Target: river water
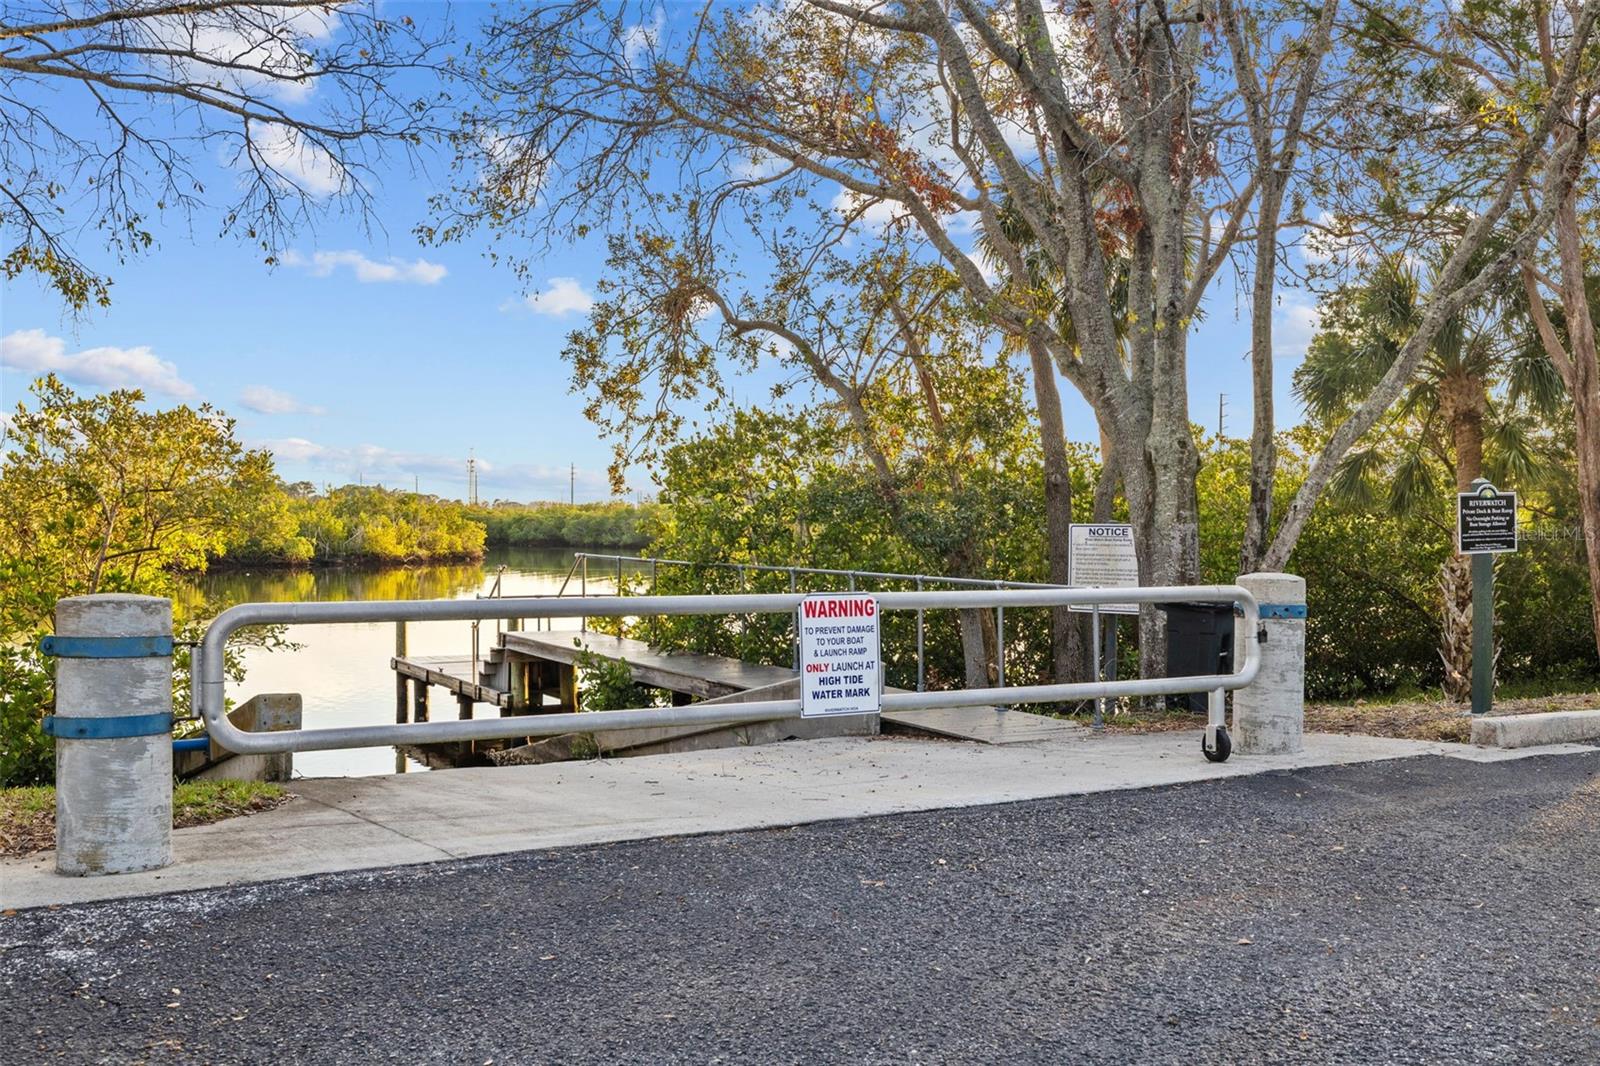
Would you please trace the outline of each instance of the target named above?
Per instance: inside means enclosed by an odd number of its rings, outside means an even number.
[[[466,599],[488,594],[502,566],[500,594],[510,596],[558,593],[573,564],[574,550],[511,549],[490,551],[481,563],[378,569],[337,568],[291,571],[273,570],[215,572],[197,579],[197,589],[213,607],[220,609],[237,603],[327,600]],[[283,636],[300,646],[293,650],[242,649],[246,680],[228,683],[228,696],[237,703],[259,693],[296,692],[303,696],[303,729],[393,723],[395,711],[394,674],[389,665],[395,649],[394,623],[288,626]],[[298,777],[363,776],[393,773],[396,769],[394,749],[384,747],[298,753],[293,760]],[[409,622],[407,632],[409,654],[468,657],[471,649],[471,622]],[[589,592],[613,592],[616,580],[604,577],[605,565],[590,564]],[[434,718],[455,718],[455,701],[436,688],[431,701]],[[494,641],[493,622],[484,622],[480,645],[485,654]],[[556,620],[555,629],[579,629],[579,620]],[[499,715],[494,708],[481,704],[478,715]],[[422,765],[408,761],[406,772],[423,771]],[[576,594],[579,582],[575,576],[567,593]]]

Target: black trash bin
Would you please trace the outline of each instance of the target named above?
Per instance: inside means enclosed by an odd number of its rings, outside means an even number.
[[[1232,669],[1234,617],[1233,605],[1228,603],[1180,602],[1159,605],[1167,616],[1167,675],[1173,677],[1231,673]],[[1167,708],[1204,714],[1208,712],[1208,693],[1200,692],[1167,696]]]

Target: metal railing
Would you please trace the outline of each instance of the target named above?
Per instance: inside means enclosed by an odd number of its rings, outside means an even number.
[[[589,564],[591,560],[615,564],[616,594],[624,595],[624,563],[648,565],[650,574],[649,595],[656,595],[660,568],[664,566],[735,571],[740,574],[741,592],[746,591],[748,573],[788,574],[790,592],[798,592],[798,578],[803,575],[845,579],[848,591],[857,591],[859,583],[910,582],[917,592],[926,591],[929,585],[979,589],[1057,589],[1070,587],[1056,584],[935,575],[751,563],[705,562],[659,557],[577,552],[557,595],[564,595],[574,576],[579,578],[581,595],[587,594]],[[916,610],[916,691],[926,690],[926,623],[924,610]],[[995,673],[997,685],[1005,685],[1005,607],[996,607]],[[1100,649],[1101,612],[1095,604],[1092,623],[1094,647]],[[1101,654],[1093,655],[1096,681],[1101,668]],[[587,620],[584,616],[579,627],[586,632]],[[1103,602],[1131,602],[1126,598]]]
[[[280,603],[246,603],[225,610],[206,628],[194,696],[213,739],[229,752],[253,754],[560,735],[564,733],[690,725],[736,725],[798,715],[802,710],[800,698],[733,704],[694,704],[672,707],[348,727],[265,733],[245,732],[227,720],[223,654],[230,635],[251,625],[535,618],[769,614],[797,612],[803,597],[800,593],[773,594],[571,598],[548,597],[459,600]],[[912,692],[884,693],[883,710],[970,707],[1210,692],[1207,742],[1215,746],[1223,726],[1224,693],[1251,684],[1260,666],[1258,642],[1245,639],[1244,660],[1232,674]],[[1230,585],[1073,590],[1053,588],[877,593],[881,610],[984,609],[1090,605],[1117,602],[1159,603],[1197,601],[1237,604],[1244,633],[1255,634],[1260,624],[1257,602],[1245,588]]]
[[[471,624],[471,677],[476,681],[480,657],[480,627],[484,619],[474,619]],[[477,599],[492,599],[501,598],[502,581],[507,568],[503,563],[497,568],[494,580],[487,594],[479,593]],[[496,617],[496,637],[500,635],[500,619]]]

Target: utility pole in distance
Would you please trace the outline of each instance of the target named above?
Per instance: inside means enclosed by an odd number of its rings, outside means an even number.
[[[1224,418],[1225,394],[1219,393],[1217,428],[1217,438],[1219,443],[1224,440]]]
[[[575,463],[571,463],[569,473],[569,505],[575,505]]]

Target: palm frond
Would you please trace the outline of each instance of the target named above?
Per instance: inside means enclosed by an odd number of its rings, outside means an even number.
[[[1559,412],[1566,398],[1565,386],[1559,373],[1541,344],[1530,337],[1526,342],[1515,346],[1508,354],[1506,377],[1508,395],[1512,402],[1518,404],[1524,403],[1538,413],[1547,417]]]
[[[1382,457],[1374,447],[1350,451],[1336,469],[1327,490],[1331,496],[1340,501],[1361,508],[1370,508],[1375,504],[1377,496],[1373,482],[1373,474],[1382,467]]]
[[[1421,448],[1414,445],[1401,455],[1393,470],[1388,505],[1390,513],[1399,516],[1410,514],[1438,499],[1437,479],[1434,472],[1434,466]]]

